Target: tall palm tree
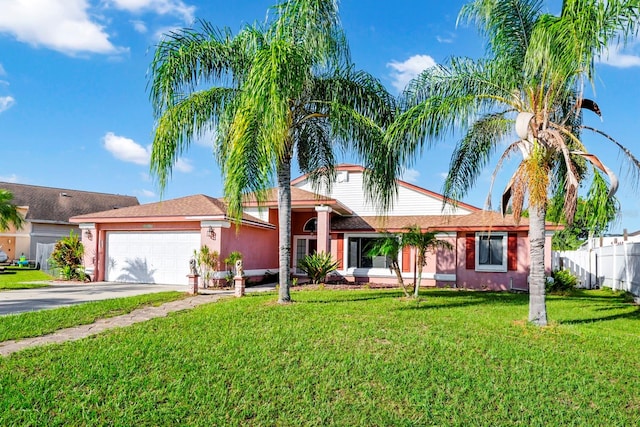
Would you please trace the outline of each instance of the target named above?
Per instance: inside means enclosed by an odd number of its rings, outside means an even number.
[[[414,298],[418,298],[424,264],[426,264],[426,256],[429,251],[433,251],[439,248],[448,249],[453,249],[453,245],[448,242],[437,238],[437,232],[424,231],[417,225],[413,225],[411,226],[405,227],[405,232],[402,236],[402,247],[406,246],[413,247],[416,252],[417,257],[416,261],[417,277],[414,289]]]
[[[24,222],[24,218],[18,210],[16,205],[12,204],[13,194],[7,190],[0,189],[0,231],[6,231],[11,224],[17,229],[21,228]]]
[[[280,281],[279,302],[290,302],[291,216],[291,167],[295,157],[302,172],[309,173],[314,185],[331,185],[334,179],[335,149],[351,149],[362,161],[369,172],[365,177],[367,195],[383,210],[387,208],[396,192],[397,168],[383,143],[384,128],[391,120],[395,111],[394,100],[379,82],[367,73],[353,70],[345,37],[339,23],[337,2],[333,0],[290,0],[279,3],[264,24],[247,26],[234,36],[229,29],[218,29],[201,21],[199,30],[185,29],[168,34],[157,48],[150,70],[150,94],[157,121],[151,159],[151,169],[162,189],[166,186],[172,167],[194,138],[215,130],[215,152],[224,177],[224,193],[230,214],[239,221],[245,196],[252,192],[260,203],[275,180],[278,186]]]
[[[626,40],[638,30],[640,8],[638,0],[564,0],[560,16],[542,13],[542,0],[475,0],[463,7],[459,18],[475,22],[487,40],[487,57],[478,61],[453,57],[446,66],[437,66],[425,71],[409,85],[403,95],[403,113],[388,131],[390,140],[405,147],[400,158],[406,163],[417,149],[434,143],[457,129],[463,134],[454,151],[443,192],[447,198],[458,199],[465,195],[502,142],[509,144],[497,163],[496,172],[506,158],[519,152],[523,159],[502,196],[503,212],[509,203],[516,217],[520,216],[524,202],[528,201],[530,220],[530,290],[529,321],[541,326],[547,323],[544,280],[545,214],[550,195],[564,198],[564,215],[570,224],[575,213],[578,190],[583,180],[604,174],[609,177],[609,197],[615,192],[617,181],[612,173],[596,156],[589,154],[581,138],[581,132],[587,130],[603,135],[628,159],[636,184],[640,163],[621,143],[595,129],[582,124],[582,109],[589,109],[600,115],[597,104],[582,97],[585,83],[593,81],[596,59],[610,43]]]

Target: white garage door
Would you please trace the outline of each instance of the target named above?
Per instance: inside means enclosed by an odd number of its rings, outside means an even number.
[[[189,262],[195,250],[200,249],[201,237],[198,232],[107,232],[106,264],[106,281],[135,283],[188,284]]]

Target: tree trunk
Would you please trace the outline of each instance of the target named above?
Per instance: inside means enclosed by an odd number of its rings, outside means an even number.
[[[530,264],[529,287],[530,300],[529,303],[529,321],[534,324],[540,326],[547,326],[547,320],[545,290],[545,265],[544,261],[545,231],[545,225],[546,207],[534,207],[530,206],[530,227],[529,231],[530,251]]]
[[[290,185],[291,177],[291,158],[285,158],[279,162],[277,168],[278,190],[278,210],[279,232],[279,292],[278,303],[287,303],[291,301],[290,292],[290,285],[291,281],[290,276],[291,254],[291,189]]]
[[[398,283],[401,287],[404,293],[405,297],[409,297],[409,294],[404,283],[401,270],[399,265],[397,261],[393,261],[392,264],[392,268],[394,271],[397,277]]]
[[[424,261],[424,256],[419,254],[417,260],[416,264],[417,276],[415,283],[414,296],[414,298],[418,298],[419,294],[419,290],[421,283],[421,278],[423,269]]]

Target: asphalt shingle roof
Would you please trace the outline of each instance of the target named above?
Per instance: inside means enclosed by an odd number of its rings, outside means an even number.
[[[92,212],[108,210],[112,212],[117,209],[140,204],[136,197],[131,196],[92,192],[12,183],[0,182],[0,188],[10,191],[13,195],[12,204],[19,206],[28,206],[26,219],[33,222],[43,221],[59,223],[69,223],[69,218],[75,216]]]
[[[98,212],[77,216],[73,218],[74,222],[91,222],[103,219],[118,220],[116,219],[129,220],[137,218],[146,218],[150,219],[157,218],[196,217],[216,217],[227,218],[227,210],[226,205],[223,200],[199,194],[169,200],[129,207],[121,209]],[[271,226],[270,224],[250,215],[244,214],[242,220],[258,224]]]

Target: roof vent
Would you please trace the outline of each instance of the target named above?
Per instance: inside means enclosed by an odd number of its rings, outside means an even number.
[[[62,197],[72,197],[69,195],[65,192],[61,192],[60,195]]]

